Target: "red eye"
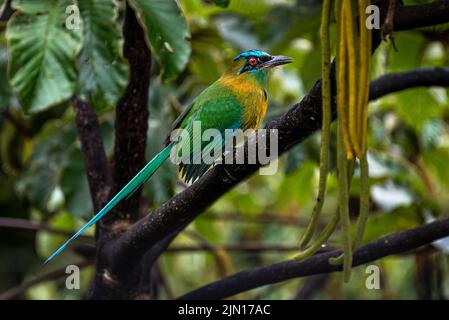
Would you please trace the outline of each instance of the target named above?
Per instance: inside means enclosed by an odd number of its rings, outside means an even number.
[[[257,63],[257,59],[253,57],[251,57],[248,62],[251,66],[255,66]]]

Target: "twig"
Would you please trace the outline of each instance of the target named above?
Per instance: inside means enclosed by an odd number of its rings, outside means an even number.
[[[20,231],[29,231],[34,232],[44,230],[52,233],[70,236],[74,233],[69,230],[65,230],[57,228],[54,228],[46,224],[46,223],[31,221],[24,219],[0,217],[0,228],[9,229],[16,229]],[[88,235],[83,234],[79,238],[92,239],[92,237]]]
[[[297,244],[284,245],[280,244],[266,244],[256,242],[252,243],[244,243],[228,245],[220,245],[218,244],[211,247],[208,245],[186,246],[174,246],[167,249],[167,253],[186,253],[206,251],[216,251],[217,249],[221,249],[230,252],[260,253],[267,252],[295,252],[299,250],[299,248]],[[320,251],[329,251],[328,247],[327,249]]]
[[[19,296],[32,287],[36,285],[47,281],[54,280],[66,275],[66,266],[62,267],[64,268],[57,269],[41,275],[35,277],[27,281],[0,294],[0,300],[8,300],[13,299]],[[84,267],[92,264],[92,261],[85,260],[74,264],[80,268],[80,269]]]

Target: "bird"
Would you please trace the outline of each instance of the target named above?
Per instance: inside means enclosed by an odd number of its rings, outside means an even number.
[[[45,260],[44,264],[48,263],[58,255],[74,240],[98,221],[124,199],[128,198],[153,175],[170,155],[174,146],[181,150],[181,146],[192,145],[194,141],[198,140],[203,132],[208,129],[215,129],[222,133],[228,130],[240,129],[244,131],[248,129],[257,129],[264,118],[268,107],[268,99],[267,88],[270,71],[275,67],[293,62],[292,57],[277,55],[271,55],[266,52],[252,49],[238,54],[233,60],[231,65],[219,79],[201,92],[173,123],[172,130],[181,129],[187,134],[176,141],[167,140],[164,148],[155,156],[96,214],[78,231],[71,237],[57,250]],[[228,142],[223,139],[215,139],[211,142],[200,142],[200,150],[193,148],[185,155],[179,155],[179,151],[175,151],[180,158],[179,169],[180,176],[186,182],[193,182],[204,174],[212,165],[201,160],[201,153],[210,151],[218,144],[223,146]],[[193,123],[201,123],[201,132],[195,132]]]

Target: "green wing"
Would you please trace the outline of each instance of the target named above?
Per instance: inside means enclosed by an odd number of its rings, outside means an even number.
[[[212,165],[203,161],[202,155],[207,154],[213,155],[213,149],[220,146],[223,151],[227,142],[224,138],[226,129],[237,129],[241,127],[242,121],[243,109],[236,97],[229,92],[220,87],[218,83],[214,83],[211,87],[207,88],[178,118],[175,122],[174,128],[180,128],[185,129],[188,134],[180,138],[177,145],[178,151],[183,150],[187,150],[186,154],[177,153],[181,160],[180,167],[180,174],[186,182],[193,181],[202,176],[208,169]],[[212,128],[217,129],[220,134],[221,139],[214,138],[209,141],[201,141],[204,131]],[[194,121],[198,121],[201,125],[201,130],[194,130],[193,125]],[[193,146],[200,146],[201,151],[196,148]]]

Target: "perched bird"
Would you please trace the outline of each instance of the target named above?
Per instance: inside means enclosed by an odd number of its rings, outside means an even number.
[[[207,129],[216,129],[224,135],[226,129],[257,129],[265,116],[268,104],[267,85],[270,70],[274,67],[292,62],[291,57],[281,56],[273,56],[265,52],[257,50],[249,50],[236,56],[230,68],[214,83],[207,88],[198,96],[191,103],[174,122],[173,129],[183,129],[188,133],[186,138],[172,142],[168,141],[167,145],[126,185],[89,221],[46,260],[45,264],[49,262],[55,257],[88,228],[93,225],[106,214],[118,203],[123,199],[131,196],[141,185],[147,181],[169,156],[172,149],[180,144],[188,144],[192,145],[194,140],[201,139],[201,134]],[[221,138],[218,142],[215,138],[212,142],[200,142],[201,150],[192,149],[187,157],[183,155],[179,166],[179,170],[182,177],[186,182],[193,181],[204,174],[211,165],[194,159],[201,159],[201,152],[209,152],[217,143],[223,146],[228,142]],[[196,133],[192,126],[195,122],[201,122],[201,131]],[[184,161],[186,158],[191,161]]]

